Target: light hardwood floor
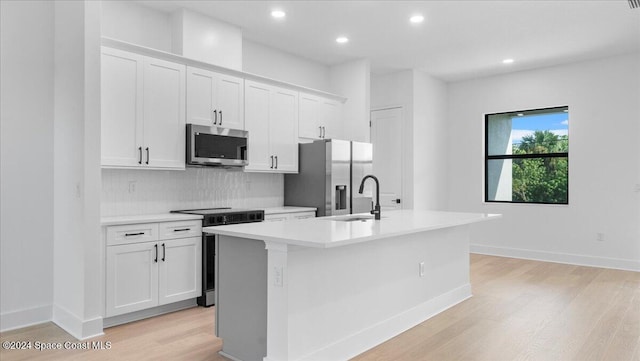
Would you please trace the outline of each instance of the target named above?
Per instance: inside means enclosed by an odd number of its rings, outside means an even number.
[[[640,273],[479,255],[471,255],[471,276],[474,297],[463,302],[354,359],[358,361],[423,360],[484,360],[491,361],[532,360],[571,360],[640,361]],[[217,354],[221,347],[221,341],[213,334],[214,308],[194,308],[105,330],[105,335],[89,341],[111,342],[111,349],[84,351],[26,351],[0,350],[1,361],[23,360],[227,360]],[[51,342],[76,341],[52,323],[48,323],[0,334],[1,341],[13,340]]]

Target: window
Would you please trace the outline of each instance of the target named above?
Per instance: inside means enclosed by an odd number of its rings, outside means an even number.
[[[492,114],[485,115],[485,202],[491,202],[554,204],[568,204],[568,106],[551,108]]]

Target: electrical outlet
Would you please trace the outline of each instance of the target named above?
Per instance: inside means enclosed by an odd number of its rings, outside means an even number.
[[[597,241],[602,242],[606,241],[605,240],[605,236],[604,233],[597,233]]]
[[[420,262],[419,265],[419,275],[420,277],[424,277],[425,273],[425,264],[424,262]]]
[[[135,193],[136,191],[136,181],[129,181],[128,186],[128,192],[131,193]]]

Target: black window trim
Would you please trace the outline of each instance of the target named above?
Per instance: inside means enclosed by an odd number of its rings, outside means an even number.
[[[489,155],[489,133],[488,129],[489,117],[493,115],[513,113],[514,114],[528,112],[541,112],[547,110],[562,108],[569,108],[566,104],[565,106],[560,106],[517,111],[511,111],[485,114],[484,124],[484,139],[485,137],[484,148],[485,161],[484,168],[484,203],[491,203],[515,204],[550,205],[569,205],[569,174],[567,174],[567,195],[566,202],[561,203],[555,202],[531,202],[515,201],[493,200],[488,199],[489,192],[488,169],[489,160],[523,159],[565,158],[567,159],[567,165],[569,168],[569,153],[548,153],[504,155]]]

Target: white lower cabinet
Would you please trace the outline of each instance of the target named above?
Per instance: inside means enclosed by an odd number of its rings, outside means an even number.
[[[107,232],[106,263],[106,293],[105,316],[110,317],[197,297],[201,294],[201,228],[200,221],[190,221],[186,222],[169,222],[108,227]],[[163,229],[172,228],[175,232],[159,238],[158,227],[161,235]],[[151,238],[141,230],[150,228],[155,229]],[[132,237],[129,242],[123,241],[121,237]],[[121,235],[120,240],[109,235]],[[110,232],[110,228],[116,229],[120,232]],[[180,235],[189,237],[179,239]]]
[[[294,212],[285,212],[279,213],[265,214],[265,222],[273,222],[289,220],[303,219],[312,218],[316,217],[316,211],[296,211]]]

